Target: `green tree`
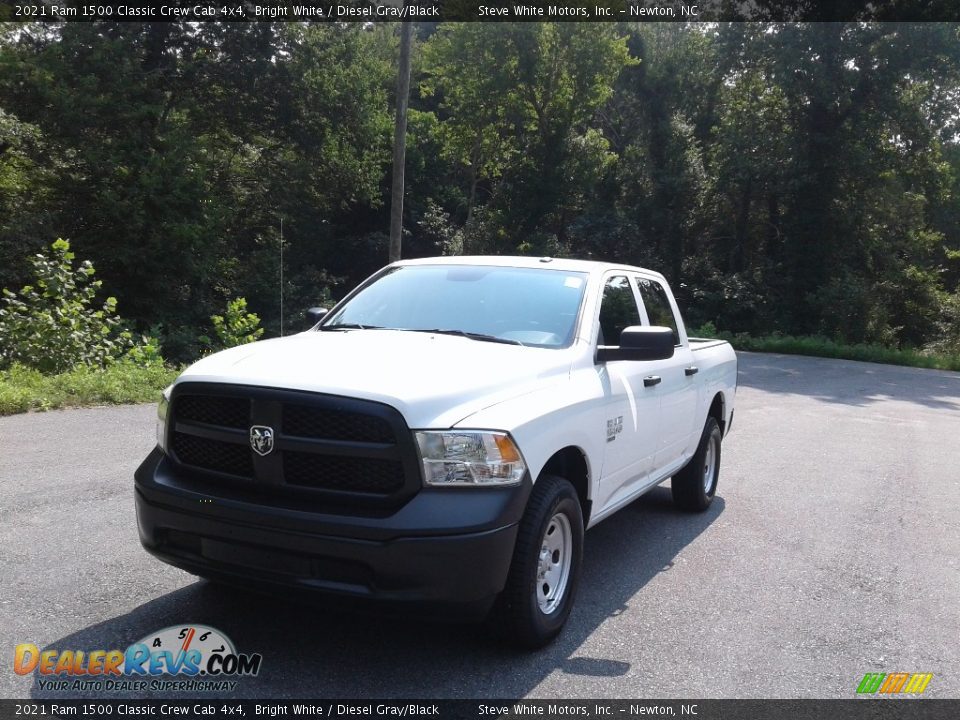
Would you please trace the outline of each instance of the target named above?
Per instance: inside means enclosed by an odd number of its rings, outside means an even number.
[[[424,46],[422,93],[439,98],[439,133],[446,157],[463,169],[468,182],[466,218],[472,221],[479,185],[483,185],[501,231],[486,239],[489,245],[481,250],[496,251],[520,248],[537,252],[537,236],[553,236],[562,246],[572,217],[582,209],[583,194],[570,192],[572,175],[585,182],[597,179],[609,161],[606,138],[589,130],[597,112],[612,94],[615,78],[630,61],[624,40],[612,25],[568,23],[519,23],[510,25],[465,23],[444,25]]]
[[[5,111],[0,106],[0,286],[17,285],[31,270],[26,259],[31,251],[40,251],[44,246],[35,239],[51,235],[50,218],[53,208],[53,199],[49,190],[51,181],[58,169],[58,162],[47,153],[47,145],[40,129]]]
[[[697,251],[703,224],[703,206],[711,181],[705,171],[704,155],[710,134],[703,129],[712,110],[717,85],[708,71],[718,62],[711,38],[695,26],[641,23],[627,26],[629,50],[640,61],[622,74],[617,84],[617,93],[605,113],[607,130],[620,157],[615,184],[608,195],[616,204],[611,210],[632,229],[627,242],[600,254],[607,257],[622,257],[633,262],[654,264],[679,288],[683,258]]]
[[[282,216],[290,251],[291,293],[340,259],[334,244],[338,214],[380,203],[379,184],[388,160],[388,83],[391,46],[380,29],[369,33],[360,27],[259,23],[203,24],[175,23],[77,23],[55,28],[28,26],[0,46],[0,108],[16,108],[19,122],[38,128],[47,145],[29,158],[37,164],[56,158],[56,173],[47,179],[49,226],[70,237],[92,259],[133,320],[143,327],[162,322],[173,356],[185,359],[199,348],[182,338],[192,336],[224,299],[241,293],[272,311],[271,326],[278,328],[278,226]]]
[[[568,254],[649,265],[666,272],[688,317],[727,330],[824,334],[841,340],[924,346],[950,334],[960,280],[960,119],[960,35],[955,24],[795,23],[508,23],[418,24],[407,148],[405,255],[465,252]],[[244,297],[262,314],[267,335],[279,331],[280,221],[283,225],[287,321],[381,266],[387,243],[390,127],[397,47],[394,24],[178,23],[26,25],[0,29],[0,286],[27,284],[30,267],[22,260],[40,249],[35,238],[70,236],[141,330],[160,323],[167,354],[184,361],[204,350],[197,334],[229,298]]]

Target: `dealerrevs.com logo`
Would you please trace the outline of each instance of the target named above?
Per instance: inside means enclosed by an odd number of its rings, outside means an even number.
[[[41,650],[34,643],[17,644],[14,655],[14,671],[21,676],[36,672],[41,690],[88,691],[231,691],[237,687],[239,677],[258,675],[263,655],[238,653],[232,641],[222,632],[209,626],[194,624],[168,627],[146,636],[123,650]]]

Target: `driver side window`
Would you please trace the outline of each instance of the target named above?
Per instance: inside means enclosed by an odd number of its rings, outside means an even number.
[[[609,278],[606,282],[603,292],[599,317],[598,345],[613,346],[619,346],[621,333],[624,328],[642,324],[641,319],[633,291],[627,276],[617,275]]]

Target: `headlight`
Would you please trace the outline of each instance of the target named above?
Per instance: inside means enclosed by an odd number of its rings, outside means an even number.
[[[526,465],[516,445],[507,433],[480,431],[417,431],[416,436],[423,465],[425,484],[435,486],[484,486],[518,484],[526,470]]]
[[[158,410],[156,427],[157,439],[157,443],[160,449],[165,453],[167,452],[167,419],[169,406],[170,394],[172,386],[169,386],[164,390],[158,403]]]

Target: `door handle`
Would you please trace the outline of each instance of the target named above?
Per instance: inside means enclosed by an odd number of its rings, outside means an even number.
[[[695,366],[686,367],[684,371],[686,376],[692,376],[698,373],[699,368]]]
[[[643,382],[645,387],[651,387],[656,385],[661,382],[661,376],[649,376],[644,378]]]

